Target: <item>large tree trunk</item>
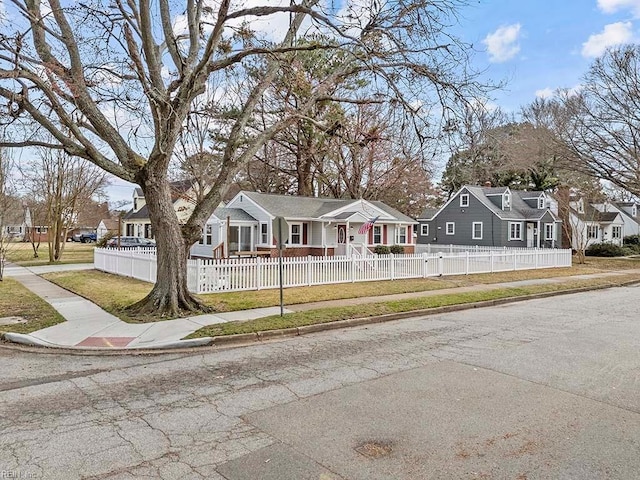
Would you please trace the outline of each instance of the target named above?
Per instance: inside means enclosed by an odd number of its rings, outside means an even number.
[[[211,310],[205,306],[188,291],[187,284],[187,260],[190,244],[184,239],[171,197],[170,187],[166,178],[149,176],[141,182],[155,237],[157,252],[157,280],[151,292],[143,299],[127,309],[134,315],[148,315],[160,317],[174,317],[192,313],[201,313]]]

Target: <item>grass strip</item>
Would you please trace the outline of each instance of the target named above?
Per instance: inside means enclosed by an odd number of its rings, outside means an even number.
[[[15,243],[9,244],[7,254],[7,260],[22,266],[34,266],[58,264],[93,263],[94,259],[94,252],[95,244],[87,244],[72,242],[67,242],[64,247],[62,258],[59,262],[53,263],[49,262],[48,249],[48,243],[42,242],[38,250],[38,258],[34,258],[33,251],[30,243]]]
[[[28,333],[55,325],[64,321],[64,318],[49,304],[15,280],[5,277],[0,284],[0,318],[13,316],[25,318],[26,322],[17,324],[0,325],[0,331],[5,332]]]
[[[282,316],[272,316],[254,320],[241,322],[232,322],[204,327],[186,337],[187,339],[214,336],[229,335],[298,327],[302,326],[326,323],[347,319],[371,317],[388,314],[416,311],[439,307],[472,303],[551,292],[559,292],[588,287],[616,286],[632,281],[640,281],[640,277],[636,275],[622,275],[614,278],[605,278],[565,282],[557,284],[546,284],[527,286],[515,288],[497,288],[492,290],[451,294],[436,295],[425,297],[352,306],[324,308],[314,310],[289,313]]]

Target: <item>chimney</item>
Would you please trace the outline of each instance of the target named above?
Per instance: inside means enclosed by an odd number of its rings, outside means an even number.
[[[489,188],[493,187],[492,186],[492,185],[491,181],[487,181],[484,183],[484,187]]]

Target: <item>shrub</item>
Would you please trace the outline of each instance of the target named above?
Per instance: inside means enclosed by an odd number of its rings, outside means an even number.
[[[624,237],[623,242],[625,246],[633,245],[636,246],[640,246],[640,235],[630,235]]]
[[[392,245],[389,250],[390,250],[390,253],[395,254],[404,254],[404,247],[399,245]]]
[[[113,232],[107,232],[106,234],[97,241],[96,246],[99,247],[104,248],[109,240],[114,237],[118,235],[117,234]]]
[[[390,250],[388,246],[384,245],[377,245],[374,249],[374,253],[381,255],[389,254],[390,252]]]
[[[586,249],[585,254],[588,256],[607,257],[611,257],[624,256],[625,252],[623,248],[617,245],[609,243],[596,243],[591,245]]]
[[[627,252],[626,255],[639,255],[640,253],[640,245],[632,244],[628,244],[623,246],[623,249]]]

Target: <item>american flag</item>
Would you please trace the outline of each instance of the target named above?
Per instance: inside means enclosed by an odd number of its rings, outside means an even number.
[[[377,216],[371,220],[368,221],[363,224],[358,231],[358,234],[364,234],[368,232],[373,226],[373,225],[377,220],[380,216]]]

